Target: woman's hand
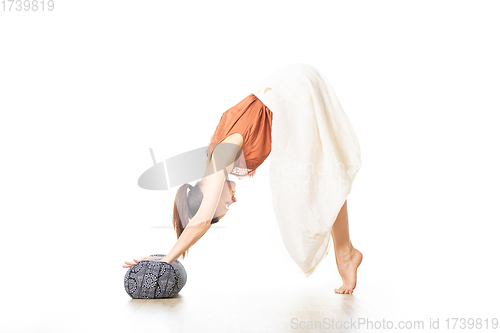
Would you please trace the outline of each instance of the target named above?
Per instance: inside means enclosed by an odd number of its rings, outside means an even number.
[[[132,263],[132,261],[125,261],[125,264],[121,266],[124,268],[128,268],[132,266],[141,261],[151,259],[162,258],[158,256],[149,256],[147,257],[143,257],[139,260],[135,259],[134,258]]]

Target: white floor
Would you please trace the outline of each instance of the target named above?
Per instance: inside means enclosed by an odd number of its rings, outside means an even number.
[[[149,254],[167,252],[174,241],[173,229],[164,222],[146,222],[135,220],[116,230],[106,228],[91,230],[84,227],[63,242],[39,242],[40,246],[59,255],[27,258],[24,266],[17,260],[17,270],[3,270],[4,278],[16,271],[10,279],[5,279],[1,327],[4,332],[281,332],[329,331],[370,332],[369,321],[376,328],[390,321],[395,328],[402,320],[409,331],[428,329],[430,320],[439,320],[440,328],[445,329],[447,318],[479,318],[491,320],[499,317],[498,284],[500,274],[497,263],[492,261],[493,253],[486,252],[487,247],[494,248],[496,244],[476,241],[473,252],[467,250],[465,240],[475,233],[457,226],[453,238],[446,238],[447,231],[436,227],[426,236],[430,222],[422,222],[421,228],[397,227],[398,219],[393,211],[386,220],[379,218],[368,220],[363,195],[354,191],[348,200],[352,244],[364,253],[364,259],[358,273],[358,285],[353,295],[337,295],[333,290],[342,284],[335,265],[333,252],[322,262],[314,274],[306,279],[283,247],[270,205],[269,191],[264,191],[258,196],[249,195],[256,189],[265,188],[267,177],[261,176],[253,180],[239,183],[238,202],[221,222],[213,226],[191,250],[189,256],[183,262],[188,274],[187,284],[175,298],[160,300],[131,300],[124,290],[123,279],[126,269],[121,268],[122,261]],[[331,321],[344,323],[342,327],[331,328]],[[65,234],[63,227],[54,234]],[[38,271],[33,276],[25,272]],[[149,192],[152,197],[161,193]],[[415,327],[421,320],[421,329]]]

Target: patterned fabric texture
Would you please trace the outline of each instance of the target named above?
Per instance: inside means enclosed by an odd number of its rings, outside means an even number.
[[[174,296],[179,293],[186,283],[187,279],[187,275],[185,269],[181,263],[177,260],[172,263],[159,262],[166,255],[160,254],[150,255],[155,258],[141,261],[130,267],[125,275],[124,282],[125,289],[131,298],[136,299],[154,299],[169,298]]]

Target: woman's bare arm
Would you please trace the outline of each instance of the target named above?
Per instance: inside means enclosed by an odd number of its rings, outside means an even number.
[[[202,180],[203,186],[203,199],[198,211],[188,224],[171,250],[161,261],[171,263],[181,256],[187,250],[192,246],[207,232],[211,225],[211,222],[217,208],[226,179],[226,174],[233,170],[236,156],[243,143],[240,137],[231,142],[223,141],[230,144],[218,145],[214,150],[212,154],[212,161],[207,167],[205,174]]]

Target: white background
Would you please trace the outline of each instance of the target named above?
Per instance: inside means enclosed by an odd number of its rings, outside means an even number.
[[[175,191],[146,191],[137,186],[138,177],[153,164],[148,148],[153,148],[158,161],[208,144],[222,113],[243,99],[266,76],[289,63],[302,62],[318,67],[328,77],[359,138],[363,165],[354,182],[348,201],[351,241],[366,255],[359,272],[373,285],[398,294],[411,288],[416,295],[443,294],[431,303],[439,310],[456,301],[477,310],[470,301],[480,296],[483,311],[498,305],[499,287],[490,283],[500,278],[496,256],[499,252],[499,150],[500,28],[498,1],[187,1],[55,1],[54,12],[0,11],[1,258],[2,326],[12,332],[43,327],[49,331],[91,330],[107,320],[96,315],[100,298],[114,296],[114,305],[129,301],[123,289],[123,261],[154,253],[167,253],[176,241],[171,223]],[[249,260],[263,264],[272,274],[273,260],[283,259],[291,274],[302,275],[284,249],[271,207],[267,160],[257,171],[255,179],[238,181],[238,200],[226,217],[193,247],[185,263],[193,288],[203,288],[203,278],[196,274],[195,261],[223,263],[219,270],[230,275],[245,270]],[[320,265],[317,275],[329,273],[335,287],[341,285],[332,256]],[[358,293],[369,286],[359,281]],[[210,233],[222,240],[212,243]],[[231,252],[240,260],[228,259]]]

